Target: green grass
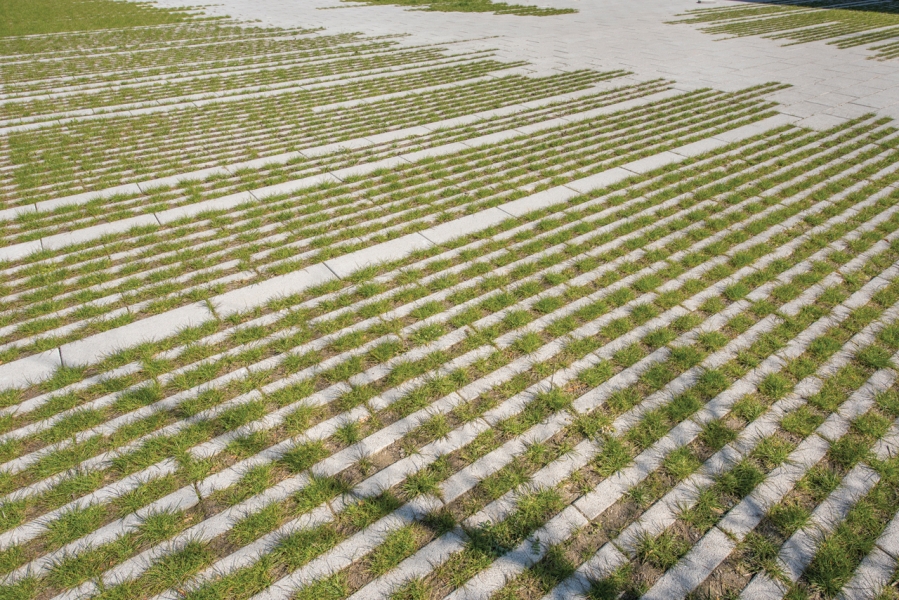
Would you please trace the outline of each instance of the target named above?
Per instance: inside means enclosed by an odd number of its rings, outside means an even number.
[[[457,82],[516,65],[488,60],[477,60],[467,64],[443,63],[419,73],[386,73],[370,80],[258,99],[227,102],[138,117],[120,116],[96,122],[77,123],[65,135],[69,150],[48,143],[64,134],[55,128],[11,135],[10,157],[17,166],[19,194],[30,196],[27,189],[48,183],[48,178],[63,183],[75,178],[93,188],[119,184],[122,170],[130,173],[128,180],[139,180],[179,172],[212,159],[232,162],[312,145],[343,140],[410,125],[452,117],[584,88],[606,75],[582,71],[541,78],[510,76],[502,79],[468,83],[453,89],[416,93],[403,98],[370,102],[349,110],[338,109],[315,113],[308,110],[314,106],[402,91],[413,91],[418,87]],[[211,137],[232,141],[205,149],[183,140],[200,127]],[[246,156],[247,132],[241,134],[235,123],[255,122],[252,135],[255,156]],[[152,156],[134,146],[147,144],[149,134],[160,149]],[[116,148],[116,165],[106,165],[103,147]],[[397,55],[397,63],[418,66],[411,55]],[[288,121],[296,126],[287,132],[281,130]],[[186,152],[171,152],[180,146],[191,146]],[[296,166],[309,168],[306,160]],[[253,171],[238,178],[245,180]]]
[[[560,403],[552,400],[547,400],[550,406],[556,405],[559,406],[564,406],[564,402]],[[707,389],[716,389],[716,385],[713,381],[709,381],[704,385],[709,386],[713,386],[709,388]]]
[[[894,3],[886,0],[863,5],[841,8],[836,6],[844,3],[833,0],[791,2],[786,5],[746,4],[730,7],[692,10],[687,13],[677,23],[697,24],[707,33],[718,35],[739,36],[760,35],[767,38],[784,40],[785,45],[823,41],[841,48],[865,45],[874,53],[874,57],[883,60],[899,57],[899,11]]]
[[[190,19],[190,12],[186,9],[160,9],[148,3],[136,2],[124,2],[117,0],[4,0],[0,9],[0,37],[17,36],[131,27],[182,23]]]
[[[637,544],[636,553],[637,558],[652,565],[657,568],[665,570],[675,565],[680,558],[689,550],[690,546],[687,541],[668,531],[666,531],[655,537],[647,536],[641,537]]]
[[[487,12],[499,15],[535,16],[547,16],[576,13],[577,9],[565,8],[551,8],[495,2],[491,0],[360,0],[364,3],[375,5],[389,5],[410,7],[416,10],[447,12]],[[341,0],[345,1],[361,1],[359,0]]]

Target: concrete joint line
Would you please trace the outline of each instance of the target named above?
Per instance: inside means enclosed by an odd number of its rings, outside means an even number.
[[[208,311],[209,311],[213,319],[218,321],[220,318],[213,303],[212,303],[210,299],[206,299],[204,302]]]

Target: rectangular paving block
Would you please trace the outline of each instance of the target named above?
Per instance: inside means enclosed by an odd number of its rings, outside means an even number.
[[[736,548],[736,544],[724,533],[716,528],[712,528],[684,557],[676,566],[668,570],[642,598],[646,600],[667,600],[684,598],[709,576],[714,569]]]
[[[138,195],[142,193],[140,187],[136,184],[125,184],[101,190],[81,193],[55,199],[37,202],[35,206],[38,212],[50,211],[63,206],[82,205],[94,200],[102,198],[110,198],[117,195]]]
[[[304,149],[298,153],[306,157],[311,158],[342,152],[346,150],[353,150],[370,146],[377,143],[369,138],[358,138]]]
[[[593,557],[579,568],[578,572],[584,575],[587,580],[599,581],[609,576],[622,565],[626,564],[629,560],[611,543],[605,543]]]
[[[565,185],[579,193],[587,193],[595,189],[600,189],[620,182],[630,177],[635,176],[635,173],[620,167],[616,167],[611,169],[583,178],[571,182]]]
[[[315,264],[301,270],[274,277],[252,285],[227,292],[213,297],[209,300],[219,317],[223,318],[234,314],[247,311],[264,305],[272,299],[299,293],[307,289],[336,278],[333,272],[322,264]]]
[[[44,352],[16,360],[0,365],[0,389],[7,388],[25,387],[33,383],[48,379],[62,364],[59,349],[53,349]]]
[[[878,546],[895,559],[899,559],[899,516],[894,516],[882,533],[877,542]]]
[[[793,115],[779,114],[757,122],[730,130],[713,136],[716,139],[730,143],[744,140],[781,126],[795,123],[799,119]]]
[[[391,142],[409,137],[426,135],[432,132],[426,126],[416,126],[365,137],[365,139],[372,144],[382,144]]]
[[[563,203],[579,194],[567,186],[558,186],[525,197],[517,200],[500,205],[497,208],[513,216],[521,216],[527,213]]]
[[[432,246],[432,242],[419,233],[414,233],[329,260],[323,263],[340,278],[346,277],[362,268],[404,258],[415,251],[426,249]]]
[[[454,142],[456,143],[447,144],[414,152],[401,155],[400,158],[411,163],[430,158],[434,158],[469,150],[469,146],[461,142]]]
[[[532,539],[539,540],[544,547],[560,544],[569,538],[577,531],[591,524],[587,519],[573,504],[569,504],[560,512],[546,523],[546,524],[531,535]]]
[[[189,326],[197,326],[214,318],[204,302],[200,302],[149,317],[127,325],[65,344],[60,349],[63,364],[67,366],[81,366],[93,364],[100,361],[106,356],[122,349],[133,347],[139,344],[168,337]]]
[[[389,596],[392,591],[407,581],[426,576],[438,565],[445,563],[451,556],[464,549],[464,543],[461,537],[455,532],[451,531],[430,543],[402,562],[393,570],[371,582],[352,596],[353,600],[379,600]]]
[[[544,107],[548,104],[564,101],[571,100],[596,93],[598,91],[608,89],[602,82],[588,88],[551,96],[523,102],[516,106],[529,109]],[[620,81],[616,79],[615,81],[616,85]]]
[[[521,134],[528,135],[554,128],[570,125],[570,121],[566,118],[558,117],[529,125],[516,128],[515,130]]]
[[[686,157],[682,155],[667,151],[660,153],[635,161],[622,165],[621,168],[639,174],[643,174],[665,166],[683,161]]]
[[[201,181],[213,176],[220,175],[230,175],[230,171],[224,167],[211,167],[207,168],[146,181],[137,183],[138,188],[143,192],[157,188],[164,187],[173,187],[184,181]]]
[[[818,131],[825,131],[846,123],[849,119],[833,115],[820,113],[800,120],[796,122],[796,126],[809,128]]]
[[[222,168],[229,173],[233,174],[244,169],[259,169],[271,165],[278,165],[299,159],[305,158],[304,153],[297,151],[292,151],[245,161],[224,165]]]
[[[595,488],[574,502],[574,506],[589,520],[594,520],[614,503],[632,487],[630,480],[619,472],[611,476],[602,482]]]
[[[351,166],[340,169],[330,172],[330,175],[340,181],[353,177],[362,176],[369,174],[380,169],[391,169],[409,163],[406,159],[401,156],[395,156],[380,160]]]
[[[505,130],[465,140],[463,143],[467,146],[472,148],[490,145],[499,143],[518,137],[522,137],[524,135],[515,130]]]
[[[480,114],[475,113],[462,116],[446,119],[425,124],[423,127],[431,131],[436,131],[444,129],[451,129],[475,123],[482,120],[483,116]]]
[[[237,207],[244,204],[256,202],[257,199],[249,192],[241,192],[192,204],[178,207],[162,211],[156,213],[156,217],[160,223],[165,224],[171,223],[187,217],[192,217],[208,211],[213,211],[226,210]]]
[[[28,205],[18,206],[2,210],[0,210],[0,221],[9,221],[14,220],[21,215],[37,212],[36,206],[33,204],[26,204]]]
[[[792,581],[796,581],[811,561],[822,538],[837,527],[839,523],[843,521],[850,510],[879,480],[878,474],[862,463],[854,467],[843,479],[838,488],[816,507],[812,514],[808,524],[791,536],[783,546],[779,554],[787,575]]]
[[[875,547],[860,563],[851,580],[845,584],[839,596],[841,600],[867,600],[878,597],[882,590],[890,584],[896,568],[896,562],[895,558],[885,553],[879,548]]]
[[[580,598],[590,590],[591,586],[591,580],[580,571],[577,571],[550,591],[544,598],[544,600],[567,600],[575,598]]]
[[[0,135],[6,135],[13,133],[32,130],[49,126],[50,125],[54,125],[58,123],[58,121],[51,121],[47,122],[42,122],[30,123],[5,127],[0,128]]]
[[[16,261],[30,255],[43,249],[40,240],[33,240],[0,248],[0,261]]]
[[[507,582],[511,580],[526,567],[534,563],[537,557],[532,551],[534,549],[530,543],[526,543],[496,560],[487,568],[479,572],[462,586],[456,589],[444,598],[444,600],[487,600]]]
[[[754,577],[743,591],[739,598],[746,600],[754,600],[761,599],[770,600],[781,599],[787,593],[788,589],[786,585],[780,581],[770,578],[766,573],[759,573]]]
[[[653,94],[636,98],[570,115],[566,115],[566,119],[570,121],[586,120],[636,108],[682,95],[683,92],[675,89],[669,89]]]
[[[841,416],[835,413],[828,416],[826,420],[816,429],[816,434],[821,437],[832,442],[837,440],[847,432],[851,424],[848,420]]]
[[[510,214],[495,207],[470,215],[465,216],[424,230],[418,233],[435,245],[440,245],[460,237],[481,231],[500,223],[510,218]]]
[[[42,238],[41,243],[44,249],[57,249],[102,238],[103,236],[126,232],[134,227],[145,226],[158,226],[159,223],[154,215],[140,215],[134,217],[118,220],[68,232],[58,234]]]
[[[250,193],[255,199],[261,201],[268,197],[293,193],[305,189],[313,188],[325,183],[339,183],[340,179],[329,173],[320,174],[269,186],[250,191]]]

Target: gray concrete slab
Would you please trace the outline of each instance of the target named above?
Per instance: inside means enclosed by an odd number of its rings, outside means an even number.
[[[579,194],[567,186],[557,186],[499,206],[500,210],[513,216],[522,216],[530,212],[557,205],[563,203]]]
[[[322,264],[316,264],[301,270],[271,278],[264,281],[215,296],[209,300],[218,316],[223,318],[238,313],[254,309],[263,306],[272,299],[300,293],[307,289],[336,278],[333,272]]]
[[[41,239],[41,244],[44,249],[53,250],[60,249],[72,245],[92,241],[110,235],[126,232],[135,227],[158,226],[159,222],[154,215],[140,215],[137,216],[101,224],[68,232],[48,236]]]
[[[0,384],[4,387],[26,387],[31,384],[42,381],[50,377],[62,364],[58,348],[47,351],[1,365],[0,366]]]
[[[365,267],[401,259],[415,251],[429,248],[434,244],[422,235],[418,233],[414,233],[386,242],[357,251],[329,260],[324,263],[336,276],[343,278]]]
[[[64,206],[84,204],[97,199],[110,198],[117,195],[133,195],[141,193],[140,187],[136,184],[126,184],[97,191],[86,192],[55,199],[38,202],[36,204],[36,209],[40,212],[51,211],[57,208]]]
[[[17,261],[43,249],[40,239],[32,241],[24,242],[7,246],[0,248],[0,261]]]
[[[196,216],[206,212],[225,210],[256,201],[256,198],[248,192],[240,192],[213,199],[170,209],[158,212],[155,216],[159,223],[165,225],[183,219]]]
[[[509,219],[512,215],[499,208],[491,208],[483,211],[444,223],[421,231],[420,235],[434,244],[441,245],[460,237],[481,231]]]
[[[616,167],[569,183],[565,185],[579,193],[587,193],[595,189],[600,189],[620,182],[628,178],[637,175],[633,172],[621,167]]]
[[[196,303],[139,320],[133,323],[62,345],[60,349],[63,364],[67,366],[76,366],[93,364],[116,351],[143,343],[160,339],[172,335],[189,326],[197,326],[210,320],[214,317],[204,303]]]

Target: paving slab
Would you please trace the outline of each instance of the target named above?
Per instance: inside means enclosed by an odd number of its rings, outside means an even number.
[[[59,349],[63,364],[67,366],[78,366],[94,364],[116,351],[170,336],[187,327],[200,325],[214,318],[205,303],[195,303],[190,305],[139,320],[133,323],[62,345]]]
[[[666,151],[635,161],[625,164],[620,168],[639,174],[643,174],[654,170],[660,168],[683,161],[687,157],[678,153]]]
[[[812,129],[819,131],[824,131],[845,124],[850,118],[837,116],[832,114],[824,114],[818,113],[796,122],[796,126]]]
[[[578,193],[586,194],[596,189],[604,188],[635,176],[635,172],[626,169],[622,167],[616,167],[569,183],[565,185]]]
[[[383,263],[402,259],[414,252],[432,247],[434,243],[420,233],[412,233],[391,241],[385,242],[329,260],[324,263],[337,277],[344,278],[363,268]]]
[[[11,245],[0,248],[0,261],[16,261],[35,253],[40,252],[43,248],[40,240],[30,241]]]
[[[140,215],[134,217],[118,220],[68,232],[48,236],[41,239],[41,244],[44,249],[51,250],[57,250],[69,246],[95,240],[103,237],[126,232],[135,227],[159,226],[160,224],[155,215]]]
[[[890,585],[897,565],[895,558],[885,553],[879,548],[875,547],[862,561],[859,565],[850,581],[846,583],[838,596],[838,600],[868,600],[878,597],[883,589]]]
[[[157,212],[155,216],[159,223],[164,224],[169,224],[184,219],[196,216],[206,212],[211,212],[231,209],[246,204],[255,202],[256,198],[248,192],[240,192],[213,199]]]
[[[505,203],[497,207],[502,211],[516,217],[522,216],[528,213],[564,203],[579,194],[567,186],[558,186],[528,196],[511,202]]]
[[[263,201],[267,198],[277,196],[294,193],[306,189],[313,188],[326,183],[338,183],[342,180],[330,173],[323,173],[299,179],[272,185],[256,189],[248,193],[254,200]]]
[[[38,211],[34,204],[26,204],[1,210],[0,211],[0,221],[9,221],[17,219],[21,216],[36,212]]]
[[[727,145],[726,141],[713,138],[707,138],[702,140],[695,142],[670,150],[670,152],[687,158],[692,158],[708,152],[711,152]]]
[[[508,219],[512,216],[500,208],[491,208],[420,231],[419,234],[433,244],[438,245],[445,244],[455,239],[487,229]]]
[[[301,270],[282,275],[245,287],[212,297],[209,301],[220,318],[247,311],[263,306],[271,300],[300,293],[311,287],[337,278],[334,272],[322,264],[316,264]]]
[[[714,139],[720,140],[731,143],[750,138],[775,128],[787,125],[794,124],[800,119],[792,115],[784,114],[779,114],[758,122],[743,126],[721,133],[714,135]]]
[[[185,173],[139,182],[136,184],[140,191],[144,193],[150,192],[157,188],[166,187],[173,187],[183,182],[190,181],[201,181],[207,178],[215,176],[230,175],[230,171],[224,167],[211,167]]]
[[[208,8],[212,13],[259,20],[266,25],[308,25],[325,27],[328,32],[362,31],[376,35],[411,34],[400,43],[442,45],[459,42],[464,50],[491,51],[499,61],[527,59],[530,65],[507,71],[499,70],[478,80],[495,80],[509,73],[530,76],[580,69],[628,69],[633,71],[626,84],[662,77],[676,81],[669,91],[629,101],[634,108],[649,101],[670,100],[673,106],[684,92],[706,87],[718,90],[737,90],[769,81],[782,81],[793,86],[777,95],[781,115],[651,156],[560,186],[528,195],[495,208],[462,217],[293,272],[259,281],[213,297],[207,304],[196,304],[159,315],[69,344],[58,350],[0,366],[0,381],[7,373],[12,381],[28,380],[25,375],[41,377],[62,365],[88,364],[117,349],[177,331],[182,327],[255,309],[280,296],[300,293],[320,283],[351,275],[355,270],[371,264],[403,258],[418,250],[451,244],[456,239],[540,209],[564,204],[574,196],[618,183],[631,176],[689,159],[790,122],[816,131],[840,124],[858,114],[852,111],[876,110],[882,116],[899,109],[899,81],[894,64],[868,60],[870,52],[864,48],[843,50],[824,43],[784,46],[780,40],[745,38],[718,41],[691,25],[674,25],[667,23],[686,9],[697,7],[692,0],[647,0],[638,6],[623,0],[609,0],[600,4],[583,3],[576,0],[557,0],[557,5],[578,8],[578,14],[541,18],[504,15],[407,10],[398,6],[341,4],[333,0],[310,0],[300,3],[283,0],[222,0],[221,5]],[[545,545],[565,540],[573,529],[586,523],[582,514],[594,519],[660,465],[666,453],[691,441],[699,433],[701,422],[726,415],[739,395],[753,391],[763,375],[784,368],[786,361],[799,355],[825,326],[836,325],[846,314],[804,332],[773,358],[764,361],[758,371],[717,398],[687,423],[674,428],[654,448],[639,456],[631,466],[616,473],[534,533],[532,539],[494,563],[468,584],[455,590],[454,597],[486,598],[537,558]],[[753,528],[776,499],[783,496],[803,471],[826,451],[827,443],[815,434],[810,439],[819,442],[801,445],[790,461],[737,507],[685,556],[681,564],[662,576],[647,596],[662,598],[684,597],[735,547],[736,539]],[[536,133],[551,127],[621,110],[627,102],[563,118],[550,111],[545,122],[411,153],[258,190],[150,215],[158,223],[168,224],[183,218],[192,218],[207,210],[231,210],[249,201],[263,205],[269,196],[292,193],[306,187],[370,173],[374,169],[392,167],[485,144],[502,142],[525,133]],[[414,453],[380,469],[359,488],[369,494],[380,486],[396,485],[437,456],[460,448],[480,434],[524,409],[535,393],[549,389],[535,387],[445,436],[419,454]],[[263,594],[270,597],[286,597],[313,580],[333,574],[362,558],[382,540],[391,528],[421,517],[418,513],[406,519],[387,519],[342,541],[333,551],[318,557]],[[446,480],[444,500],[455,498],[512,461],[531,444],[556,433],[569,422],[557,417],[544,423],[538,435],[515,440],[485,456],[479,464]],[[408,578],[426,576],[436,563],[441,564],[464,546],[463,537],[454,533],[444,537],[428,552],[418,553],[385,578],[377,580],[357,592],[357,598],[386,598]],[[473,398],[548,359],[562,349],[567,340],[558,339],[526,357],[440,400],[441,411]],[[576,574],[548,595],[555,598],[574,598],[588,591],[591,579],[603,578],[629,560],[618,547],[607,543],[589,560],[578,567]],[[422,421],[417,418],[402,419],[372,435],[364,442],[337,453],[318,467],[332,473],[351,467],[360,456],[383,451]],[[896,526],[891,525],[878,541],[878,545],[859,567],[854,579],[862,584],[846,586],[845,598],[863,595],[865,588],[876,588],[895,562],[898,545],[893,538]],[[136,576],[166,552],[161,546],[149,550],[85,584],[65,592],[72,597],[99,594],[99,586]],[[39,249],[55,249],[122,231],[99,225],[73,236],[69,234],[5,248],[0,255],[13,261]],[[593,390],[590,396],[575,404],[574,409],[599,407],[612,391],[634,385],[639,379],[642,369],[668,357],[668,348],[646,361]],[[390,365],[377,365],[337,386],[327,388],[329,396],[316,400],[318,406],[331,402],[354,386],[371,384],[390,373]],[[362,148],[377,143],[407,142],[414,144],[413,136],[426,134],[434,128],[423,125],[347,142],[343,146]],[[207,539],[214,535],[224,535],[243,514],[231,506],[192,530]],[[784,549],[783,558],[790,566],[791,575],[799,572],[813,552],[817,536],[810,534]],[[826,423],[818,433],[832,437],[845,432],[851,419],[867,410],[872,403],[857,402]],[[570,460],[570,466],[555,462],[556,470],[538,472],[529,483],[538,487],[556,485],[573,470],[585,464],[592,456],[585,455],[581,461]],[[625,336],[596,350],[591,359],[607,358],[663,322],[638,326]],[[693,385],[698,371],[674,379],[664,393],[651,396],[647,402],[656,408]],[[757,576],[744,597],[782,597],[785,585]],[[846,502],[832,502],[814,512],[818,523],[831,528],[845,515]],[[215,475],[197,487],[207,493],[237,483],[243,472],[236,468]],[[660,505],[644,514],[648,528],[654,532],[671,523],[671,504]],[[154,507],[190,508],[198,502],[192,489],[169,495]],[[869,302],[875,289],[888,285],[891,275],[883,274],[861,293],[854,294],[844,307],[859,307]],[[219,166],[135,185],[142,194],[155,185],[176,183],[184,177],[222,173]],[[511,495],[502,497],[479,515],[494,520],[505,518],[515,506]],[[107,526],[91,537],[92,542],[109,540],[140,523],[126,518],[113,527]],[[196,452],[209,452],[209,457],[227,447],[237,430],[223,434],[197,448]],[[785,307],[782,314],[793,314],[819,296],[825,286],[819,286]],[[750,343],[743,339],[725,351],[712,355],[709,365],[732,360],[738,350]],[[251,366],[237,369],[216,381],[223,383],[275,363],[262,361]],[[497,114],[511,114],[525,107],[538,107],[542,102],[514,98],[518,103],[495,110]],[[374,402],[382,409],[403,396],[410,388],[382,393]],[[333,434],[340,421],[336,419],[309,432],[310,439],[319,439]],[[506,335],[487,349],[507,350],[522,332],[516,331]],[[251,563],[256,547],[242,554],[228,557],[229,565],[244,566]],[[596,320],[571,334],[581,336],[596,334],[608,321]],[[527,331],[539,332],[561,315],[554,313],[529,324]],[[303,151],[303,156],[318,156],[340,150],[340,143]],[[642,300],[653,301],[659,293],[677,290],[685,281],[681,279],[646,295]],[[752,425],[752,441],[773,431],[772,423]],[[355,420],[368,416],[369,407],[359,406],[340,417]],[[615,422],[624,428],[633,426],[641,416],[635,412]],[[709,463],[711,469],[718,469],[736,456],[723,454]],[[876,332],[869,331],[854,338],[859,345],[876,341]],[[771,230],[775,234],[803,222],[799,216]],[[651,249],[662,247],[660,242],[634,251],[628,258],[646,256]],[[874,254],[860,254],[847,268],[858,269]],[[818,390],[813,382],[799,386],[795,392],[806,396]],[[693,498],[686,492],[665,497],[667,502],[675,503]],[[690,275],[705,276],[716,264],[710,264],[690,271]],[[464,116],[436,122],[443,125],[473,122]],[[0,218],[17,219],[19,208],[5,208]],[[303,486],[291,477],[293,489],[281,488],[283,499]],[[86,202],[97,193],[54,200]],[[160,115],[172,107],[137,108],[135,114],[158,110]],[[780,321],[780,317],[763,320],[761,329],[775,327]],[[263,393],[288,384],[281,379],[262,388]],[[371,99],[353,99],[338,105],[349,108]],[[26,211],[52,209],[56,204],[22,207]],[[89,548],[88,543],[81,539],[67,550]],[[677,313],[666,314],[667,323],[687,311],[680,306]],[[277,160],[299,158],[299,153],[278,154]],[[777,251],[786,258],[796,247],[785,246]],[[578,370],[570,368],[562,379],[573,380]],[[256,94],[254,99],[285,92],[278,90]],[[770,288],[763,293],[758,289],[752,299],[758,300],[770,293]],[[330,505],[316,513],[331,519]],[[243,163],[248,166],[261,166],[265,158]],[[891,386],[893,379],[874,381],[879,386]],[[612,229],[600,228],[590,233],[601,236]],[[160,0],[163,5],[180,4],[180,0]],[[21,531],[37,531],[35,524],[27,524]],[[722,283],[710,292],[715,295],[725,289]],[[45,571],[51,567],[52,560],[38,565]],[[199,387],[185,392],[185,397],[206,388]],[[327,367],[337,364],[337,356],[328,359]],[[380,95],[381,98],[398,97],[404,93]],[[267,414],[273,423],[288,413],[279,413],[277,419]],[[343,498],[334,500],[333,506],[342,507]],[[614,81],[603,84],[610,90],[618,83]],[[126,185],[121,193],[137,193]],[[529,310],[534,304],[523,302],[519,305]],[[628,312],[614,313],[614,318],[626,316]],[[719,2],[708,4],[721,7],[730,3]],[[604,265],[610,272],[618,263]],[[318,108],[319,113],[338,104]],[[416,330],[410,328],[401,334],[406,336]],[[259,545],[259,553],[272,547]],[[495,325],[503,315],[493,315]],[[405,356],[417,360],[424,354]],[[181,594],[169,589],[173,599]],[[560,287],[555,292],[565,293],[568,288]],[[875,250],[881,252],[888,246],[880,245]],[[880,448],[894,447],[884,441]],[[52,559],[59,559],[63,554],[54,553]],[[629,286],[636,280],[621,280]],[[472,330],[459,329],[463,336]],[[277,456],[272,449],[267,459]],[[315,375],[311,369],[303,377]],[[784,404],[783,411],[795,406]],[[334,85],[334,79],[321,84]],[[840,278],[827,283],[840,284]],[[240,463],[245,469],[252,462]],[[317,10],[338,7],[342,10]],[[254,505],[249,501],[241,509]],[[271,545],[275,537],[264,541]],[[436,296],[441,301],[450,296]],[[515,222],[523,228],[529,224]],[[659,221],[669,223],[667,216]],[[843,483],[854,483],[849,477]]]
[[[141,194],[141,189],[136,183],[121,185],[97,191],[86,192],[55,199],[37,202],[35,206],[38,212],[42,212],[51,211],[61,207],[73,205],[85,204],[98,199],[107,199],[118,195],[127,196]]]
[[[687,554],[675,567],[667,571],[642,598],[646,600],[670,600],[684,598],[704,581],[712,570],[737,547],[734,541],[719,529],[713,528]]]

